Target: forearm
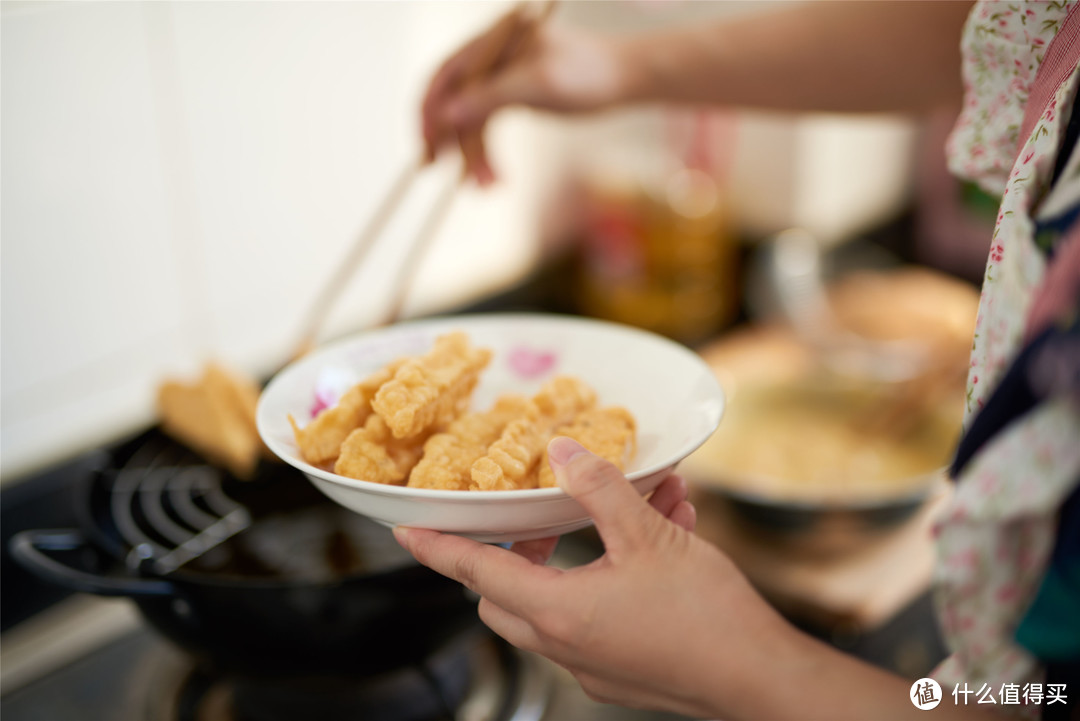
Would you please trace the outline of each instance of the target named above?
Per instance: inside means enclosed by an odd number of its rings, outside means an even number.
[[[724,719],[761,719],[812,721],[818,719],[859,721],[872,718],[882,721],[916,721],[934,717],[970,721],[1000,721],[1000,717],[977,706],[954,704],[950,689],[943,688],[941,704],[929,712],[920,709],[913,704],[909,695],[912,682],[869,665],[815,640],[784,624],[776,627],[749,656],[754,656],[744,665],[746,677],[738,680],[739,691],[734,694],[720,685],[714,706]]]
[[[962,92],[959,45],[961,29],[971,5],[969,1],[901,2],[815,2],[711,25],[626,38],[620,45],[625,72],[622,102],[654,101],[719,104],[791,111],[881,112],[920,111],[957,100]]]

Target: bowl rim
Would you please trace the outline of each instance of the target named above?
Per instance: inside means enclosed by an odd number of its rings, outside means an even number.
[[[449,314],[408,320],[391,326],[357,332],[319,347],[306,356],[290,363],[271,378],[260,397],[256,412],[256,424],[260,438],[277,457],[308,475],[336,485],[385,497],[447,501],[462,503],[477,501],[508,503],[531,499],[551,500],[570,497],[559,487],[504,490],[463,490],[431,489],[385,484],[349,478],[317,467],[285,451],[264,427],[264,403],[272,386],[291,372],[321,355],[333,353],[342,347],[354,344],[360,337],[392,333],[424,326],[451,326],[456,323],[554,322],[612,330],[664,345],[671,351],[700,366],[718,409],[715,421],[708,431],[688,440],[670,458],[624,474],[632,484],[668,469],[673,469],[680,461],[703,445],[717,428],[726,408],[726,395],[715,374],[702,357],[687,346],[655,333],[632,326],[603,320],[551,313],[500,312],[496,313]]]

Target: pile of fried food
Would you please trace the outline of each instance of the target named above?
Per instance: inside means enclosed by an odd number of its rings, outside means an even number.
[[[471,346],[465,332],[455,332],[438,337],[427,355],[397,359],[350,388],[334,406],[322,410],[304,428],[288,417],[305,461],[350,478],[380,483],[441,490],[508,490],[555,486],[555,480],[546,456],[547,442],[557,435],[568,436],[623,469],[636,449],[636,423],[631,413],[622,407],[598,407],[595,391],[582,381],[569,375],[553,377],[532,397],[504,393],[488,411],[469,411],[470,399],[482,372],[491,360],[492,351]]]

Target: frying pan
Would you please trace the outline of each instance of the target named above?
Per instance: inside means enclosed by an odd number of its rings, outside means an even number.
[[[221,671],[246,674],[375,674],[414,663],[478,624],[475,604],[460,585],[417,564],[397,546],[388,530],[351,513],[345,529],[325,545],[342,547],[348,562],[335,564],[299,557],[288,545],[289,522],[301,518],[329,518],[339,510],[290,467],[266,462],[252,481],[241,483],[226,478],[222,488],[252,512],[252,525],[206,554],[167,573],[158,573],[150,562],[133,563],[141,551],[124,542],[112,500],[118,479],[137,450],[155,444],[177,448],[154,429],[117,451],[115,467],[89,478],[76,495],[79,528],[23,531],[11,539],[12,556],[36,576],[75,591],[132,598],[149,624],[187,651]],[[286,542],[286,569],[270,568],[246,546]],[[196,467],[200,462],[190,455],[182,462]]]
[[[700,351],[717,373],[729,395],[729,424],[684,463],[681,470],[694,484],[695,502],[703,518],[715,514],[726,522],[735,521],[754,537],[787,554],[830,555],[857,551],[869,542],[899,528],[922,508],[940,487],[943,465],[959,426],[960,388],[940,392],[916,418],[920,424],[909,429],[877,427],[877,397],[890,400],[899,393],[843,378],[834,378],[818,369],[814,355],[787,327],[762,325],[742,329]],[[869,450],[885,464],[874,476],[872,463],[865,479],[838,449]],[[897,437],[911,439],[911,459],[888,441]],[[740,415],[753,414],[750,426],[731,425]],[[837,477],[830,480],[821,468],[837,467]],[[914,461],[916,448],[922,449],[924,464]],[[776,469],[789,468],[794,477],[781,476]],[[749,439],[747,428],[754,428],[755,436]],[[748,453],[740,462],[738,452]]]

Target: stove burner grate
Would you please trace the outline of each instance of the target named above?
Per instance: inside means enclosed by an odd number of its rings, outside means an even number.
[[[162,657],[139,685],[147,706],[147,721],[294,721],[301,718],[316,718],[322,721],[439,721],[541,721],[546,710],[555,682],[549,668],[530,655],[515,649],[487,632],[466,635],[421,662],[378,676],[252,677],[224,676],[175,656]]]

